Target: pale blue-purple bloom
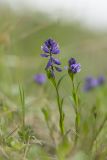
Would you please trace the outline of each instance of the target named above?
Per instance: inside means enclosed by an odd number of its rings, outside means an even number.
[[[94,78],[90,76],[86,78],[85,81],[84,90],[87,91],[94,89],[98,84],[98,83],[97,79]]]
[[[46,82],[46,78],[45,74],[37,74],[34,76],[34,80],[37,84],[41,85],[45,83]]]
[[[105,77],[104,76],[100,76],[97,78],[95,78],[91,76],[89,78],[88,76],[85,80],[84,89],[85,91],[89,91],[105,83]]]
[[[81,70],[81,64],[76,62],[77,61],[73,58],[71,58],[71,60],[70,58],[68,62],[69,66],[69,74],[70,72],[74,74],[80,72]]]
[[[70,67],[70,70],[72,73],[76,73],[81,71],[81,65],[78,63],[74,64],[73,63]]]

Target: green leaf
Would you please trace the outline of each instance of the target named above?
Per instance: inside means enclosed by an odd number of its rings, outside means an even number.
[[[80,86],[81,82],[79,82],[76,88],[76,93],[77,93]]]
[[[22,123],[24,127],[25,124],[25,97],[23,88],[19,85],[19,90],[21,103],[22,111]]]
[[[59,80],[57,84],[57,88],[59,88],[60,84],[61,83],[63,79],[66,75],[63,75]]]
[[[43,108],[42,107],[42,112],[44,116],[46,121],[50,120],[49,119],[49,111],[47,109]]]

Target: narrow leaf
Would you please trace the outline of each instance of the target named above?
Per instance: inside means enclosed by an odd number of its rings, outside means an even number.
[[[59,80],[57,84],[57,90],[59,88],[60,84],[61,83],[63,79],[66,75],[63,75]]]

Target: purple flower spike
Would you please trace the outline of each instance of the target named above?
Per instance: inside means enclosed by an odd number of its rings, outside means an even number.
[[[56,41],[52,40],[54,39],[49,38],[49,39],[45,41],[43,45],[41,47],[42,51],[44,51],[44,53],[40,55],[43,57],[47,57],[45,58],[49,57],[49,59],[45,69],[47,72],[48,74],[48,70],[51,76],[49,76],[55,78],[55,70],[59,72],[63,71],[62,70],[62,69],[57,67],[57,65],[61,65],[61,61],[60,63],[59,59],[54,58],[53,55],[54,54],[59,54],[60,52],[59,46]]]
[[[37,84],[41,85],[45,83],[46,82],[46,78],[45,74],[37,74],[34,76],[34,80]]]
[[[46,41],[45,42],[43,45],[42,47],[41,45],[41,49],[46,53],[59,54],[60,52],[59,45],[56,43],[58,42],[56,42],[50,38]]]

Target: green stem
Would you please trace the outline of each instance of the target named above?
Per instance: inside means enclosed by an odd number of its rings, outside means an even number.
[[[60,119],[59,120],[59,124],[60,130],[62,135],[64,135],[64,116],[62,108],[62,106],[59,93],[57,86],[57,84],[55,80],[56,79],[51,79],[52,82],[56,90],[57,97],[57,101],[59,113]],[[51,63],[52,62],[52,58],[51,60],[52,57],[52,54],[50,50],[49,52],[50,56]],[[53,65],[51,65],[51,70],[54,71]]]
[[[75,128],[76,132],[75,139],[75,145],[77,144],[79,129],[79,117],[78,104],[78,96],[77,95],[75,86],[74,81],[74,75],[72,75],[71,77],[70,75],[72,82],[73,91],[73,95],[75,106],[74,107],[76,116],[75,119]]]
[[[22,109],[22,125],[24,128],[25,124],[25,97],[23,87],[22,89],[19,85],[20,97]]]
[[[64,125],[63,121],[64,123],[63,116],[63,112],[60,100],[59,90],[58,92],[57,86],[54,88],[56,89],[57,97],[57,101],[59,112],[60,117],[59,124],[60,130],[62,135],[64,135]]]

